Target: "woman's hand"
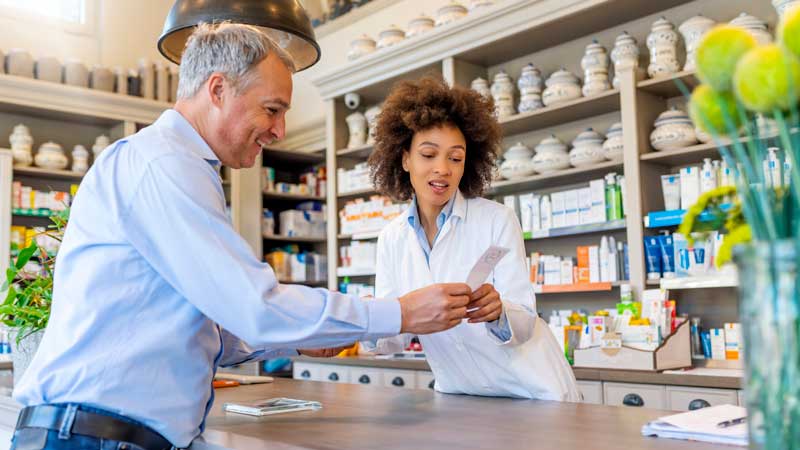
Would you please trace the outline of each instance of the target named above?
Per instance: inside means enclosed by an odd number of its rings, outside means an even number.
[[[471,294],[470,301],[467,306],[467,316],[469,323],[491,322],[498,319],[502,311],[502,302],[499,294],[491,284],[483,284]]]

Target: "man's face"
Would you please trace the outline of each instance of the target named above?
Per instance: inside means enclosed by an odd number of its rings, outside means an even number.
[[[233,90],[228,82],[223,84],[219,99],[211,115],[211,126],[215,137],[212,147],[223,165],[233,168],[246,168],[253,167],[262,147],[271,145],[273,141],[282,139],[285,134],[285,115],[290,106],[292,91],[292,73],[274,52],[256,66],[255,73],[244,89]]]

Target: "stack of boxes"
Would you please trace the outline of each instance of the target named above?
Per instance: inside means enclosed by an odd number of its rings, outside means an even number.
[[[316,196],[322,197],[326,196],[327,190],[326,169],[322,167],[312,172],[312,171],[301,174],[299,178],[300,183],[276,182],[275,177],[275,169],[271,167],[262,167],[262,185],[265,192],[273,192],[286,194]]]
[[[375,242],[367,241],[352,241],[350,245],[340,246],[340,267],[344,268],[369,270],[374,269],[376,263],[377,245]]]
[[[560,285],[583,284],[605,282],[615,282],[629,279],[628,247],[626,243],[616,242],[614,238],[603,236],[599,245],[587,246],[579,246],[576,250],[577,258],[551,255],[544,255],[537,252],[531,253],[529,260],[531,271],[531,281],[538,285]]]
[[[337,169],[337,190],[340,194],[372,188],[372,183],[370,179],[370,170],[368,164],[365,162],[357,164],[353,169],[348,170],[341,168]]]
[[[294,245],[290,245],[271,251],[265,256],[265,260],[272,268],[279,281],[284,282],[324,282],[327,278],[327,259],[325,255],[313,252],[300,252],[299,248]]]
[[[372,196],[369,200],[359,199],[347,202],[344,207],[339,213],[340,221],[340,233],[348,235],[363,233],[368,233],[380,231],[383,227],[400,214],[407,208],[407,204],[394,204],[388,197],[382,196]]]
[[[28,186],[23,186],[20,181],[12,183],[12,208],[21,209],[41,209],[55,211],[61,211],[67,209],[71,203],[72,198],[77,191],[78,185],[71,185],[70,192],[52,191],[48,192],[40,191]]]

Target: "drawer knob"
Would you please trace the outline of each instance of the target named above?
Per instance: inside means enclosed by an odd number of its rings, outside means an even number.
[[[639,407],[643,407],[645,403],[641,396],[637,394],[633,393],[628,393],[623,399],[623,404],[627,406]]]
[[[701,399],[696,399],[694,400],[693,400],[689,403],[688,408],[690,411],[704,408],[712,406],[710,404],[710,403],[705,400]]]
[[[363,375],[358,379],[359,383],[364,384],[369,384],[371,381],[369,376],[365,374],[366,375]]]
[[[392,381],[392,385],[395,386],[399,387],[403,387],[405,383],[404,382],[403,378],[398,376],[399,377],[395,377]]]
[[[434,389],[435,381],[436,380],[431,380],[429,384],[428,383],[428,388],[430,389]]]
[[[311,375],[309,370],[303,370],[301,373],[301,377],[304,378],[310,378]]]
[[[330,374],[328,378],[331,381],[339,381],[339,375],[335,372],[334,372]]]

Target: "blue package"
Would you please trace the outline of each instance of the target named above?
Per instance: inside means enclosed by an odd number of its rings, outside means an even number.
[[[662,235],[657,237],[661,254],[661,265],[662,276],[665,278],[672,278],[676,276],[675,262],[674,243],[673,237],[669,235]]]
[[[704,331],[700,333],[703,354],[706,359],[712,359],[712,351],[710,335],[710,331]]]
[[[647,279],[653,280],[661,277],[662,267],[662,254],[658,236],[649,236],[644,238]]]

